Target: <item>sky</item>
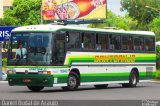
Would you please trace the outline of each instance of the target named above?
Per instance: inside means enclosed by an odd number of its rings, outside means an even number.
[[[117,15],[124,16],[125,14],[125,13],[120,11],[121,6],[120,1],[122,0],[107,0],[107,9],[110,10]]]

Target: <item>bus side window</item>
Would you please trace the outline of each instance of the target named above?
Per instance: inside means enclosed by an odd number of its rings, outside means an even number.
[[[67,45],[67,49],[77,49],[81,48],[80,45],[81,47],[80,42],[80,33],[78,32],[67,32],[67,37],[68,35],[67,40],[68,38],[67,42],[68,40]]]
[[[122,35],[122,50],[132,50],[133,48],[133,44],[132,37],[128,35],[124,35],[123,37]]]
[[[143,49],[143,37],[135,37],[134,40],[134,50],[137,50],[142,51]]]
[[[98,33],[96,36],[96,50],[107,50],[108,48],[108,38],[107,34],[102,33]]]
[[[110,35],[110,49],[113,50],[120,50],[121,49],[120,36],[118,35]]]
[[[83,40],[82,47],[82,48],[87,49],[94,49],[95,47],[95,37],[93,33],[85,33],[84,33],[83,38],[82,42]]]
[[[144,47],[145,51],[154,51],[155,47],[154,42],[155,44],[155,41],[153,37],[145,37],[145,45],[144,43],[145,47],[144,45],[145,49]]]

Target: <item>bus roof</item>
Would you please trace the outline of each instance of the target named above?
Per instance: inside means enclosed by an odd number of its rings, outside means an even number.
[[[155,36],[155,34],[153,32],[149,31],[133,31],[117,30],[105,29],[91,28],[79,27],[75,26],[71,26],[57,25],[29,25],[31,26],[26,26],[18,27],[11,31],[14,32],[54,32],[60,30],[68,30],[66,29],[70,30],[68,29],[73,30],[84,31],[103,32],[113,33],[117,34],[115,33],[120,34],[118,33],[122,34],[126,34],[141,35],[148,35]]]

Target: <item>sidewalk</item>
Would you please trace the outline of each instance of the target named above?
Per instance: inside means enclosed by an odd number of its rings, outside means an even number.
[[[160,83],[160,79],[156,79],[152,80],[152,82],[159,83]]]

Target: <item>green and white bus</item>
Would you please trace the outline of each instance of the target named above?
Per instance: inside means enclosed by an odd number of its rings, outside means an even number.
[[[69,90],[73,90],[77,89],[80,85],[93,85],[97,88],[106,88],[110,84],[119,83],[117,84],[122,84],[123,87],[136,87],[137,83],[140,82],[149,81],[155,77],[156,69],[155,39],[155,35],[153,32],[145,31],[135,31],[113,30],[90,28],[85,28],[72,26],[54,25],[34,25],[30,26],[19,27],[14,29],[11,34],[8,53],[8,59],[7,63],[8,67],[8,82],[10,86],[26,86],[32,91],[39,91],[46,87],[54,87],[59,86],[65,89]],[[15,53],[18,46],[19,41],[23,41],[23,48],[25,48],[27,52],[25,58],[15,58]]]

